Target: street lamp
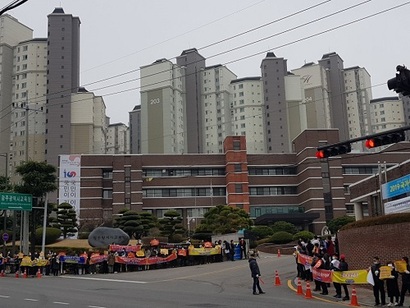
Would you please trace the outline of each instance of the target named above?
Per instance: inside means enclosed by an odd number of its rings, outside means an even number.
[[[188,235],[189,237],[191,232],[190,227],[191,221],[194,221],[195,223],[195,218],[190,218],[188,215],[187,218],[187,223],[188,231]]]

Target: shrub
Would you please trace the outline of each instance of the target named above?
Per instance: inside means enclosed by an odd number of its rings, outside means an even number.
[[[315,234],[311,232],[307,231],[301,231],[293,235],[293,240],[296,241],[300,239],[309,240],[313,239]]]
[[[272,229],[268,226],[262,225],[258,226],[255,226],[251,228],[250,232],[255,235],[258,240],[261,239],[265,239],[263,238],[270,237],[274,233]]]
[[[344,226],[355,221],[355,218],[350,216],[343,216],[332,219],[327,223],[329,230],[334,234]]]
[[[78,232],[78,239],[88,239],[88,237],[91,232]]]
[[[280,231],[275,233],[270,237],[270,241],[273,243],[278,244],[285,244],[293,241],[293,236],[291,233],[283,231]]]
[[[47,227],[46,230],[46,234],[45,243],[46,245],[50,244],[55,243],[62,233],[60,229],[56,228]],[[37,228],[35,234],[35,243],[38,245],[42,244],[42,242],[43,228]]]
[[[353,222],[346,225],[341,228],[340,230],[345,230],[364,227],[372,226],[377,225],[394,224],[401,223],[410,222],[410,213],[400,213],[396,214],[392,214],[376,217],[369,218]]]
[[[293,234],[297,233],[298,231],[296,227],[296,226],[291,223],[284,221],[278,221],[274,223],[271,228],[272,228],[273,232],[274,233],[282,231]]]

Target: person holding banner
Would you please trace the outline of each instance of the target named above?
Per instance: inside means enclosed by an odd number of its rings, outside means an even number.
[[[348,271],[348,263],[346,262],[346,258],[344,254],[343,253],[340,257],[339,268],[340,271]],[[344,301],[346,301],[350,299],[349,294],[349,292],[346,284],[341,284],[339,294],[341,294],[341,287],[342,285],[345,293],[345,296],[341,299]]]
[[[386,279],[386,284],[388,297],[390,298],[390,303],[386,305],[389,306],[397,306],[399,301],[400,294],[398,286],[398,273],[395,268],[393,262],[389,261],[387,266],[387,267],[391,268],[389,270],[389,272],[391,272],[386,274],[390,274]]]
[[[251,272],[251,276],[253,279],[253,295],[264,294],[266,293],[261,289],[259,281],[259,277],[261,276],[258,264],[257,265],[256,257],[254,253],[253,252],[250,256],[249,261],[249,265]],[[258,289],[259,293],[256,292],[256,289]]]
[[[380,298],[381,300],[381,306],[386,305],[385,297],[384,280],[380,280],[380,269],[381,265],[379,257],[374,257],[373,260],[373,264],[370,269],[373,277],[374,283],[373,288],[373,292],[375,299],[375,306],[379,306],[380,304]]]
[[[407,257],[403,257],[402,260],[406,262],[406,268],[402,274],[402,286],[400,294],[400,301],[398,305],[396,306],[403,306],[406,292],[410,292],[410,271],[409,258]]]

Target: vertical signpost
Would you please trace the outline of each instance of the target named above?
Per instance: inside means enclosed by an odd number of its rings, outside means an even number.
[[[32,195],[30,194],[8,193],[2,192],[0,194],[0,209],[5,210],[10,210],[31,211],[32,209]],[[6,242],[8,239],[8,234],[4,231],[3,237],[4,245],[4,255],[5,253]],[[24,253],[28,253],[28,247],[26,247],[26,252]],[[6,235],[7,240],[4,239],[4,235]],[[27,236],[24,233],[23,236]],[[20,242],[22,239],[20,237]],[[27,239],[23,239],[23,241]]]

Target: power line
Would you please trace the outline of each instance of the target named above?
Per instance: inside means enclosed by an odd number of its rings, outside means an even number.
[[[333,31],[364,20],[373,17],[387,12],[409,4],[410,1],[401,4],[378,12],[355,20],[321,32],[308,36],[274,48],[265,51],[252,54],[251,55],[227,62],[224,65],[240,61],[247,58],[264,53],[273,49],[277,49],[294,44],[301,41]],[[140,89],[142,87],[136,87],[129,89],[110,93],[104,95],[106,96],[115,95],[126,92]],[[167,80],[172,82],[173,78]],[[73,102],[67,102],[70,103],[74,103],[79,101],[75,101]],[[153,86],[158,83],[154,83]],[[184,76],[189,76],[188,74]],[[162,82],[166,80],[160,81]],[[71,97],[71,92],[70,95]]]

